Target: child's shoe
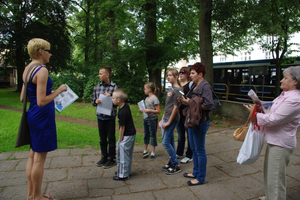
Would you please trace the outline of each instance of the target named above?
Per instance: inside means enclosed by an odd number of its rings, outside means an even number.
[[[162,168],[163,171],[167,171],[172,165],[171,161],[169,161],[168,164],[167,164],[164,166]]]
[[[167,175],[171,175],[176,174],[180,172],[181,172],[181,170],[180,165],[174,165],[169,168],[168,169],[166,173]]]
[[[147,158],[149,155],[148,151],[144,151],[142,156],[144,157],[142,158]]]
[[[103,167],[104,169],[108,169],[116,165],[117,163],[112,159],[108,159],[106,163],[105,163]]]
[[[154,159],[155,158],[155,154],[151,153],[150,159]]]
[[[122,181],[129,180],[129,176],[127,177],[123,177],[123,178],[116,176],[115,177],[114,175],[113,180],[120,181]]]
[[[107,162],[107,158],[103,158],[105,157],[101,158],[102,159],[95,164],[99,167],[101,167]]]

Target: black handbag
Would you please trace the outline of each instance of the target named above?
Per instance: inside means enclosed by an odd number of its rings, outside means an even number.
[[[23,103],[23,110],[19,128],[17,137],[15,145],[15,148],[30,144],[30,132],[29,127],[27,121],[27,113],[26,109],[27,105],[27,82],[28,74],[34,66],[41,65],[38,63],[33,63],[29,68],[27,72],[24,84],[24,88]]]

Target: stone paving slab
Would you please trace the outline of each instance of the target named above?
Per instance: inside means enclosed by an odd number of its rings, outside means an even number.
[[[129,180],[123,181],[114,181],[112,178],[116,170],[116,166],[109,169],[104,169],[95,165],[100,159],[100,151],[88,148],[86,149],[61,149],[49,153],[45,165],[45,170],[42,187],[43,192],[61,200],[122,200],[126,199],[161,200],[177,199],[192,200],[256,200],[264,194],[263,177],[263,166],[265,150],[265,145],[258,160],[254,164],[248,165],[240,165],[235,162],[240,148],[243,142],[234,141],[232,137],[233,130],[225,130],[220,132],[208,133],[206,141],[207,162],[207,176],[205,185],[188,187],[187,183],[188,179],[182,176],[184,172],[191,172],[193,168],[193,163],[181,164],[182,172],[174,175],[166,175],[160,168],[168,162],[168,155],[161,143],[157,146],[156,157],[153,161],[149,158],[143,159],[142,156],[143,146],[135,146],[133,158],[133,164],[132,173]],[[28,155],[28,152],[9,152],[0,154],[0,200],[15,200],[26,199],[27,190],[25,169]],[[300,148],[298,144],[291,159],[291,162],[287,170],[287,200],[300,200]],[[298,143],[300,142],[299,131],[298,132]]]

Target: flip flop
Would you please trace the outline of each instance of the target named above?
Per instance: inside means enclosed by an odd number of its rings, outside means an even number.
[[[192,176],[187,175],[190,173],[184,173],[183,176],[187,178],[191,178],[196,179],[194,178],[196,177]]]
[[[43,195],[43,197],[48,199],[51,200],[56,200],[58,199],[54,199],[50,196],[52,195]]]

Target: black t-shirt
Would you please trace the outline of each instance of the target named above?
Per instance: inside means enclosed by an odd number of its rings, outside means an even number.
[[[189,92],[190,88],[190,83],[192,82],[189,82],[183,86],[183,91],[186,96],[188,92]],[[182,110],[188,106],[184,104],[180,104],[179,109],[180,117],[184,117],[182,113]]]
[[[125,136],[129,136],[134,135],[136,134],[136,130],[134,125],[132,116],[131,111],[129,105],[125,103],[125,105],[121,108],[119,109],[118,116],[119,126],[125,126],[124,135]]]

